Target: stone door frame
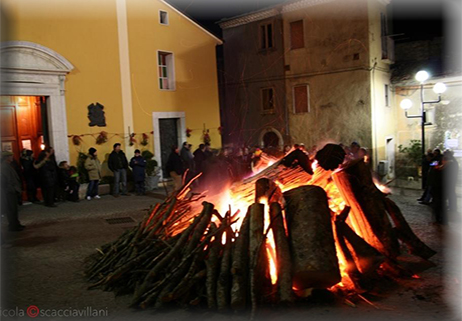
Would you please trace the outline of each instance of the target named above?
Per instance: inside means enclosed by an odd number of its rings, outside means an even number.
[[[50,49],[35,43],[23,41],[11,41],[0,44],[1,58],[1,87],[0,91],[1,95],[10,96],[46,96],[50,144],[54,147],[57,161],[69,161],[69,148],[66,109],[65,94],[65,83],[66,75],[74,69],[73,65],[61,55]]]
[[[154,156],[160,167],[162,163],[161,145],[160,138],[160,129],[159,121],[160,119],[177,118],[179,119],[178,124],[178,145],[180,149],[183,142],[187,141],[186,136],[186,127],[185,112],[152,112],[153,120],[153,130],[154,152]],[[162,180],[164,179],[162,171],[160,171],[160,175]]]

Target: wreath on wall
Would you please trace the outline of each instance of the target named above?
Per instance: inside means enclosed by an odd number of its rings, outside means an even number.
[[[96,144],[100,145],[107,142],[108,140],[108,136],[107,132],[103,131],[97,136],[96,140]]]

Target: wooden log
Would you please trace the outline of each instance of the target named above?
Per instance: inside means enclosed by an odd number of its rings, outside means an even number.
[[[289,241],[286,235],[284,225],[282,211],[280,204],[276,202],[270,204],[270,212],[272,228],[276,246],[278,279],[277,284],[279,299],[280,302],[285,303],[292,303],[294,298],[292,288],[292,261],[290,251]]]
[[[232,232],[231,227],[225,231],[226,235],[226,243],[225,243],[221,262],[220,267],[220,271],[218,277],[216,297],[217,299],[217,307],[219,311],[224,311],[228,310],[230,306],[231,296],[231,269],[233,244],[231,241]]]
[[[211,243],[208,256],[205,262],[206,264],[206,284],[207,304],[209,309],[217,309],[216,291],[218,274],[218,266],[219,262],[220,254],[223,248],[221,241],[222,233],[218,233],[213,242]]]
[[[429,247],[416,236],[405,219],[401,211],[394,201],[386,197],[384,201],[386,208],[394,223],[398,238],[402,240],[407,246],[411,254],[416,255],[425,259],[428,259],[437,253]]]
[[[345,241],[344,237],[342,233],[341,224],[344,224],[344,222],[337,220],[334,225],[335,237],[340,253],[338,253],[340,259],[341,256],[345,262],[345,271],[347,274],[354,287],[357,292],[364,292],[362,279],[362,275],[359,270],[349,249]]]
[[[296,188],[288,191],[283,194],[286,202],[286,214],[293,265],[293,285],[297,290],[314,287],[321,288],[329,287],[338,283],[341,279],[336,251],[329,207],[326,193],[321,187],[308,185]]]
[[[352,230],[346,222],[336,222],[337,228],[341,230],[341,233],[344,237],[353,250],[352,252],[356,263],[361,273],[367,275],[375,272],[384,261],[385,257],[378,251],[359,236]]]
[[[354,230],[358,235],[384,255],[390,258],[396,258],[399,254],[399,244],[397,239],[392,230],[392,227],[387,215],[383,201],[385,196],[382,192],[376,188],[369,169],[362,159],[360,159],[350,163],[349,165],[332,173],[332,177],[344,200],[351,209],[347,222]]]
[[[342,212],[335,217],[335,225],[337,232],[343,236],[351,249],[350,251],[355,260],[357,266],[362,274],[367,274],[374,273],[380,265],[384,262],[385,258],[375,248],[370,245],[362,238],[354,232],[346,222],[351,209],[350,207],[346,206]]]
[[[231,301],[231,308],[235,311],[240,311],[244,310],[248,301],[249,294],[248,291],[248,280],[249,258],[249,235],[250,213],[250,209],[246,215],[240,228],[238,237],[235,242],[235,247],[233,253],[233,259],[231,272],[233,277],[232,278]]]
[[[260,203],[264,200],[266,200],[268,204],[272,202],[279,202],[282,198],[282,193],[280,189],[274,182],[267,178],[261,178],[256,181],[255,186],[255,202]]]
[[[264,212],[265,206],[262,204],[254,203],[249,208],[250,213],[249,234],[249,257],[250,267],[249,272],[250,294],[251,303],[252,307],[252,311],[255,311],[258,303],[261,302],[264,297],[264,290],[266,287],[269,274],[267,268],[268,262],[265,249],[264,224]]]

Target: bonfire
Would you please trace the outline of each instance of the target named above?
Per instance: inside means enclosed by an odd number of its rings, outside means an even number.
[[[113,242],[102,246],[92,257],[85,273],[92,284],[89,288],[99,288],[119,294],[132,293],[132,307],[157,308],[177,304],[181,306],[200,306],[219,311],[250,311],[253,315],[259,305],[291,305],[308,296],[313,289],[326,289],[339,295],[361,294],[373,289],[376,281],[385,275],[408,276],[414,274],[401,266],[396,258],[400,255],[400,240],[412,254],[427,260],[436,253],[414,234],[397,205],[374,182],[371,172],[362,159],[344,162],[345,153],[338,145],[327,144],[317,155],[311,170],[307,170],[290,154],[280,160],[271,161],[255,175],[234,184],[218,195],[207,197],[206,192],[199,194],[192,193],[191,185],[199,175],[160,204],[155,205],[137,227],[126,232]]]

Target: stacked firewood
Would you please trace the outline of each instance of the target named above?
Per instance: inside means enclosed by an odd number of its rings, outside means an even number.
[[[299,168],[288,169],[277,163],[258,175],[232,188],[243,195],[249,205],[246,213],[228,211],[222,216],[211,203],[202,202],[202,208],[197,206],[204,195],[190,195],[188,185],[153,208],[138,226],[122,235],[115,241],[102,247],[91,258],[85,273],[92,284],[90,288],[100,288],[118,293],[133,293],[132,306],[161,308],[167,305],[202,306],[221,311],[255,311],[258,306],[264,304],[290,304],[315,288],[330,288],[338,284],[360,293],[370,290],[379,274],[384,273],[402,275],[408,272],[398,264],[399,240],[408,246],[411,253],[426,259],[436,254],[414,234],[396,204],[374,186],[370,172],[362,161],[355,161],[334,171],[327,169],[315,172],[313,177]],[[338,214],[329,206],[332,196],[325,192],[334,186],[346,205]],[[271,266],[268,248],[269,234],[274,242],[276,256],[272,258],[275,266]],[[238,220],[241,224],[238,229],[235,224]],[[280,187],[295,186],[286,190]]]

